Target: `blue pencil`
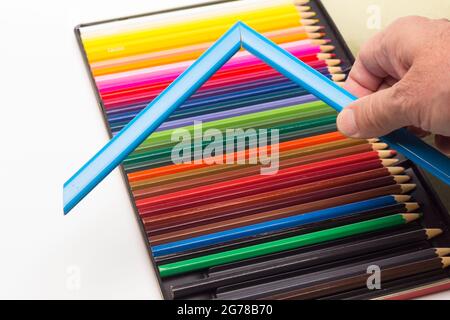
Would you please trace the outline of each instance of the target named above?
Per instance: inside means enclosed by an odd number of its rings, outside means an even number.
[[[398,203],[396,196],[383,196],[375,198],[335,207],[320,210],[298,215],[237,228],[227,230],[183,240],[168,243],[151,247],[155,257],[199,248],[256,235],[264,233],[278,231],[289,228],[301,226],[307,224],[314,223],[336,218],[342,217],[353,214]]]

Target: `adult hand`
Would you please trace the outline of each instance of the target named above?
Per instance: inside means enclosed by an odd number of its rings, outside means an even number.
[[[343,110],[338,117],[337,125],[340,131],[347,136],[358,138],[368,138],[382,136],[402,127],[411,127],[415,134],[424,135],[429,132],[436,134],[436,144],[443,152],[450,153],[450,22],[446,20],[432,20],[421,17],[406,17],[398,20],[366,43],[361,50],[345,84],[345,88],[360,99]]]

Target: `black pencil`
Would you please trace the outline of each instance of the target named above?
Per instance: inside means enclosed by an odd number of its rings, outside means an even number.
[[[355,288],[367,286],[367,274],[360,273],[362,274],[351,276],[346,278],[340,279],[316,286],[281,295],[269,297],[269,299],[287,300],[300,299],[313,299],[330,293],[341,292]],[[421,274],[436,270],[442,270],[450,266],[450,257],[436,257],[431,259],[421,260],[386,268],[382,268],[381,273],[381,278],[386,282],[397,279],[403,279],[410,276]]]
[[[346,278],[348,278],[362,274],[367,278],[367,269],[370,265],[374,265],[378,266],[382,269],[408,264],[414,262],[436,258],[449,253],[449,249],[441,249],[432,248],[379,260],[367,262],[355,266],[345,267],[337,267],[329,269],[325,271],[315,272],[258,285],[216,294],[218,299],[228,299],[232,300],[241,299],[258,299],[276,296],[285,294],[289,295],[294,292],[324,284],[329,284],[333,281],[337,281]]]
[[[375,239],[348,244],[333,246],[327,248],[266,261],[219,272],[205,279],[173,287],[172,292],[174,298],[177,298],[197,293],[206,291],[220,287],[254,279],[273,275],[309,267],[316,265],[382,250],[433,238],[443,231],[439,229],[420,229],[422,230],[413,231]]]

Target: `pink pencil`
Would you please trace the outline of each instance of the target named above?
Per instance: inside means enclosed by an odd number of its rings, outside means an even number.
[[[112,77],[108,76],[109,79],[104,80],[96,77],[96,81],[99,91],[103,94],[121,90],[129,89],[138,85],[150,85],[157,82],[175,80],[193,61],[187,61],[189,62],[178,63],[174,65],[167,65],[167,68],[148,68],[145,73],[133,74],[129,75],[117,74]],[[256,64],[261,63],[261,61],[247,52],[240,52],[226,64],[221,69],[222,72],[230,71],[248,66],[252,64]],[[321,52],[320,46],[316,45],[292,43],[283,47],[297,57],[308,56],[306,55],[316,54]]]

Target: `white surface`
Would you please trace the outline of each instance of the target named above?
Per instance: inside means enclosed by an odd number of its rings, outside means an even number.
[[[62,183],[109,140],[73,33],[73,27],[82,22],[88,22],[163,9],[169,6],[187,5],[194,1],[90,0],[41,1],[1,0],[0,5],[0,104],[2,120],[0,131],[2,154],[0,161],[0,256],[0,298],[78,299],[107,298],[159,299],[161,295],[119,171],[115,171],[92,192],[65,218],[62,212]],[[433,298],[448,298],[449,294],[440,294]]]

